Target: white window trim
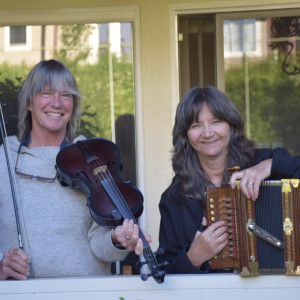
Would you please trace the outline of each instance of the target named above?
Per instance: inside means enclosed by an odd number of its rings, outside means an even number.
[[[30,26],[26,26],[26,43],[22,44],[11,44],[10,41],[10,26],[5,26],[4,29],[4,51],[8,52],[19,51],[30,51],[32,48],[32,27]]]
[[[226,18],[232,14],[230,13],[235,13],[239,18],[243,18],[243,14],[247,14],[247,18],[252,10],[257,16],[260,11],[274,11],[274,14],[279,14],[280,11],[275,10],[286,10],[291,9],[289,13],[282,12],[282,15],[286,14],[287,16],[294,8],[300,8],[300,4],[299,0],[281,1],[280,0],[268,1],[271,3],[264,3],[260,0],[252,0],[250,5],[248,1],[235,1],[231,3],[224,2],[223,7],[218,0],[212,0],[210,1],[201,1],[201,3],[185,3],[170,5],[169,9],[170,23],[170,46],[171,68],[171,81],[172,87],[171,87],[173,103],[172,104],[172,113],[173,121],[175,118],[176,108],[180,100],[179,85],[179,72],[178,49],[178,16],[180,15],[195,14],[226,13]],[[216,41],[216,47],[217,51],[216,56],[217,64],[216,62],[217,86],[218,88],[224,91],[225,87],[224,78],[223,40],[223,34],[222,30],[217,30]],[[216,28],[220,28],[222,25],[222,21],[220,17],[216,17]]]

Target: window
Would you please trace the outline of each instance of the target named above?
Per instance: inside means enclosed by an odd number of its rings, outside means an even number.
[[[31,42],[32,35],[31,26],[8,26],[4,28],[4,39],[5,51],[26,51],[31,50],[32,40]]]
[[[136,183],[135,142],[135,105],[133,55],[132,39],[128,38],[132,33],[132,23],[126,22],[126,31],[121,31],[122,23],[116,23],[90,24],[78,24],[35,26],[29,27],[33,34],[28,36],[28,26],[20,26],[4,27],[8,34],[10,48],[15,47],[14,51],[3,52],[0,56],[0,66],[2,71],[0,75],[0,82],[2,86],[0,93],[0,99],[10,107],[11,125],[10,134],[16,134],[16,122],[17,94],[30,69],[40,60],[55,58],[65,63],[73,73],[78,83],[79,88],[83,96],[81,128],[78,134],[82,134],[88,137],[103,137],[114,141],[119,147],[124,165],[124,170],[122,174],[125,179]],[[18,47],[32,43],[36,46],[28,54],[28,49]],[[127,54],[122,56],[122,39],[126,40]],[[11,95],[7,96],[7,92],[13,91]],[[121,32],[125,32],[123,37]]]
[[[26,26],[11,26],[10,29],[10,43],[11,45],[26,44]]]
[[[254,52],[256,48],[255,38],[256,30],[255,26],[257,25],[256,20],[252,19],[240,19],[238,20],[224,20],[223,26],[224,36],[224,55],[226,56],[232,54],[237,55],[242,53],[246,51],[249,52]]]
[[[16,123],[16,96],[24,79],[33,65],[42,59],[56,58],[64,61],[76,77],[80,90],[83,95],[82,124],[81,129],[85,131],[86,137],[95,136],[104,137],[114,140],[119,148],[124,166],[121,176],[126,180],[131,180],[143,193],[144,181],[144,153],[138,145],[143,145],[143,137],[141,93],[141,68],[139,51],[134,51],[140,49],[140,37],[139,22],[140,14],[139,7],[135,6],[120,8],[114,6],[113,8],[92,8],[48,10],[41,13],[34,11],[29,15],[22,12],[2,17],[2,23],[10,24],[12,22],[18,23],[29,20],[36,24],[46,22],[58,25],[26,26],[27,38],[27,43],[34,45],[29,53],[17,50],[7,52],[7,48],[0,48],[0,101],[5,100],[7,109],[13,108],[10,114],[4,113],[10,116],[9,124]],[[101,52],[99,28],[103,25],[108,29],[110,25],[109,20],[114,20],[115,26],[121,28],[123,23],[135,38],[130,41],[131,54],[118,56],[116,51],[108,51],[107,46]],[[4,35],[7,46],[9,41],[8,27],[0,27],[0,37]],[[147,215],[143,214],[138,220],[143,223]],[[122,44],[120,35],[113,30],[115,38],[118,34],[120,39],[116,43]],[[13,66],[14,70],[4,70],[8,64]],[[94,24],[86,24],[86,21],[92,19]],[[9,134],[15,134],[16,129],[12,128]],[[117,24],[116,18],[126,22]],[[67,40],[72,43],[67,45],[62,40]],[[132,261],[132,266],[137,261],[136,257]],[[133,268],[133,273],[138,272],[137,268]],[[73,34],[74,30],[83,34]],[[106,41],[110,40],[108,32]],[[111,61],[111,68],[107,67]],[[32,29],[32,38],[27,33],[31,34]],[[59,25],[61,23],[70,25]],[[97,19],[100,23],[95,23]]]

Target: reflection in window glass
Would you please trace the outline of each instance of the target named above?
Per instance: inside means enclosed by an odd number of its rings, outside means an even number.
[[[287,148],[294,154],[300,153],[300,139],[294,138],[300,135],[299,117],[300,107],[300,64],[299,60],[300,22],[300,17],[265,17],[267,18],[237,20],[233,19],[224,21],[223,25],[224,43],[225,87],[226,92],[234,101],[245,119],[247,136],[258,142],[260,147],[272,147],[283,146]]]
[[[26,44],[26,27],[24,26],[11,26],[10,29],[10,44]]]
[[[81,128],[78,133],[90,137],[103,137],[114,141],[119,147],[124,165],[123,179],[131,180],[135,185],[135,114],[133,62],[132,23],[106,23],[104,24],[83,24],[61,25],[32,26],[32,39],[31,43],[34,47],[27,49],[17,48],[13,51],[0,50],[0,100],[3,104],[4,113],[7,120],[7,130],[9,135],[17,133],[17,95],[24,81],[32,67],[42,59],[57,59],[65,63],[75,76],[79,89],[83,95]],[[25,26],[12,26],[11,31],[11,42],[20,43],[24,38]],[[0,27],[0,37],[4,36],[4,27]],[[127,30],[121,30],[124,24]]]
[[[223,29],[224,33],[224,51],[227,56],[231,53],[236,53],[247,51],[255,51],[256,47],[255,39],[256,31],[256,26],[257,24],[255,19],[242,19],[244,20],[238,19],[240,20],[225,20]]]

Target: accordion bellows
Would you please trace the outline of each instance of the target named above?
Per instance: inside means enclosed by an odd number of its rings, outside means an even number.
[[[255,276],[261,274],[275,274],[300,275],[300,179],[283,179],[281,180],[269,180],[263,181],[260,187],[259,198],[254,202],[243,195],[239,187],[238,181],[235,190],[230,187],[215,187],[207,188],[206,213],[208,225],[219,220],[225,220],[228,226],[229,242],[225,248],[217,255],[210,260],[212,270],[231,270],[239,273],[243,276]]]

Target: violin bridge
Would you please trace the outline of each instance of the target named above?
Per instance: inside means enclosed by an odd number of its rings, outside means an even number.
[[[105,164],[104,166],[100,166],[94,169],[93,172],[96,177],[99,173],[105,173],[107,169],[107,167]]]

